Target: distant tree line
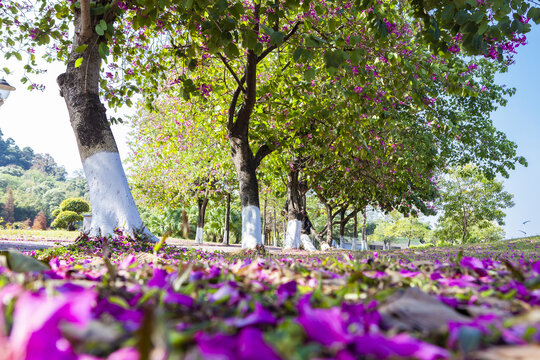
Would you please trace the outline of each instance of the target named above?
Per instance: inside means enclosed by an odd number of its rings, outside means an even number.
[[[58,165],[52,156],[48,154],[38,154],[30,147],[19,148],[11,137],[4,140],[2,131],[0,130],[0,216],[2,220],[0,225],[12,224],[16,223],[20,227],[28,227],[32,225],[41,211],[38,221],[40,226],[44,223],[43,216],[49,225],[53,218],[52,212],[57,208],[64,199],[72,197],[87,198],[87,187],[86,180],[81,172],[68,177],[67,172],[63,166]]]

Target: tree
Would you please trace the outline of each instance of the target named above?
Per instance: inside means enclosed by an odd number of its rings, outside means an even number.
[[[46,230],[47,228],[47,222],[46,215],[44,211],[40,211],[36,216],[34,219],[32,227],[32,229],[37,230]]]
[[[375,241],[379,241],[383,243],[383,249],[390,249],[390,244],[396,241],[397,239],[394,232],[392,228],[394,224],[386,221],[382,221],[377,224],[372,237]]]
[[[505,214],[503,210],[514,205],[512,194],[504,191],[502,182],[487,178],[476,166],[468,165],[454,168],[447,176],[443,176],[440,183],[441,189],[440,209],[444,212],[438,225],[447,233],[446,237],[452,237],[460,240],[463,245],[471,239],[471,228],[485,226],[486,222],[496,222],[500,225],[504,224]]]
[[[133,137],[137,140],[129,142],[133,150],[129,159],[131,178],[135,193],[149,207],[187,207],[195,203],[198,208],[196,234],[195,242],[202,243],[206,209],[210,198],[223,199],[233,189],[234,173],[228,152],[223,129],[215,125],[216,119],[208,119],[208,113],[219,103],[219,99],[193,99],[188,102],[165,96],[155,107],[153,112],[141,110],[138,116],[133,119],[134,130]],[[212,126],[204,126],[207,121]]]
[[[15,206],[14,201],[13,190],[9,187],[6,192],[6,198],[5,202],[3,206],[2,216],[5,222],[10,224],[14,222],[15,220]]]
[[[411,216],[409,217],[405,217],[397,221],[392,229],[396,237],[401,237],[407,239],[407,247],[409,247],[412,239],[421,240],[425,238],[429,230],[429,229],[426,225],[420,222],[416,217]]]
[[[15,144],[14,140],[10,138],[6,139],[7,140],[2,139],[3,135],[2,131],[0,129],[0,166],[7,166],[11,165],[18,166],[25,170],[29,169],[32,164],[32,160],[34,156],[34,153],[32,149],[28,147],[23,148],[22,150]]]
[[[54,177],[60,181],[65,181],[67,173],[63,166],[58,166],[56,162],[52,156],[48,154],[36,154],[33,159],[32,165],[31,169],[37,170]]]
[[[53,214],[56,218],[52,223],[51,226],[55,228],[65,229],[70,230],[75,230],[75,223],[83,220],[82,213],[88,212],[90,209],[90,204],[84,200],[80,198],[69,198],[62,201],[59,208],[54,211]]]
[[[69,231],[75,230],[75,224],[83,220],[82,216],[73,211],[61,211],[55,219],[51,224],[51,227],[58,229],[65,229]]]

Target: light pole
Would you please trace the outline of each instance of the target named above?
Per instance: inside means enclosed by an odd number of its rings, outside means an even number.
[[[17,90],[14,88],[16,87],[12,87],[4,78],[0,79],[0,106],[2,106],[4,102],[8,97],[11,91]]]

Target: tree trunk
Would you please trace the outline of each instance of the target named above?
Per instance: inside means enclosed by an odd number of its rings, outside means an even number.
[[[361,249],[364,250],[368,250],[367,239],[367,217],[366,210],[364,207],[363,216],[362,235],[362,245]]]
[[[325,207],[327,215],[327,225],[326,223],[327,229],[327,238],[326,242],[328,246],[332,246],[333,238],[333,223],[332,208],[330,205],[326,204],[325,203]],[[321,249],[322,251],[322,246]]]
[[[407,244],[407,248],[410,248],[411,239],[409,236]]]
[[[340,243],[339,245],[342,250],[344,247],[344,237],[346,221],[345,220],[345,213],[346,209],[344,207],[340,212]]]
[[[277,225],[276,208],[274,205],[273,214],[273,246],[276,247],[277,247],[277,237],[278,239]]]
[[[356,244],[358,232],[358,224],[357,213],[356,211],[354,216],[353,233],[351,250],[356,250]]]
[[[184,208],[182,211],[182,234],[184,239],[189,239],[190,232],[189,225],[189,221],[188,217],[187,212]]]
[[[229,241],[230,221],[230,209],[231,195],[229,191],[227,194],[227,200],[225,218],[224,240],[223,242],[228,246],[229,245]]]
[[[205,213],[208,202],[208,197],[206,193],[205,196],[198,199],[198,214],[197,225],[195,242],[199,244],[203,244],[203,231],[205,219]]]
[[[301,185],[299,179],[299,169],[297,161],[293,160],[287,176],[287,220],[288,220],[284,246],[285,249],[296,249],[300,247],[301,241],[300,237],[301,235],[302,222],[303,218],[302,207],[302,199],[303,195],[301,189]]]
[[[75,31],[72,48],[66,71],[57,78],[61,96],[65,99],[71,123],[76,139],[83,167],[89,188],[89,195],[92,208],[92,221],[90,227],[90,236],[110,236],[117,227],[133,237],[137,232],[154,241],[158,240],[144,226],[132,196],[113,135],[106,116],[106,110],[99,97],[99,87],[101,60],[98,50],[99,44],[106,41],[106,37],[99,37],[93,29],[104,16],[90,16],[89,6],[85,6],[85,14],[81,14],[81,10],[75,10]],[[85,44],[89,46],[81,53],[77,53],[74,49]],[[81,66],[75,67],[76,60],[83,57]]]
[[[254,248],[258,245],[262,244],[261,231],[261,216],[259,206],[258,182],[256,176],[256,163],[248,141],[246,128],[246,134],[243,136],[236,136],[230,135],[231,153],[238,177],[242,211],[242,248]]]
[[[266,233],[267,221],[267,200],[265,197],[264,202],[263,210],[262,227],[262,240],[264,245],[267,245]]]

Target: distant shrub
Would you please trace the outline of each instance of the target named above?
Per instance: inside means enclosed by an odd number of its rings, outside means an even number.
[[[440,240],[436,242],[436,246],[439,247],[449,247],[453,246],[453,243],[447,241],[441,240]]]
[[[58,215],[61,211],[60,209],[56,209],[54,210],[53,210],[51,214],[53,215],[51,216],[57,217]]]
[[[32,229],[37,230],[46,230],[47,228],[47,222],[46,215],[44,211],[40,211],[36,216],[34,219],[32,227]],[[55,216],[58,215],[57,213]]]
[[[60,211],[71,211],[80,214],[87,212],[90,210],[90,204],[86,201],[81,198],[69,198],[65,200],[60,204]]]
[[[64,229],[72,231],[75,230],[75,224],[78,222],[83,220],[83,217],[79,214],[73,211],[61,211],[53,222],[52,221],[51,227],[58,229]]]
[[[411,244],[410,249],[422,249],[431,248],[435,246],[433,243],[424,243],[426,244],[412,245]]]

